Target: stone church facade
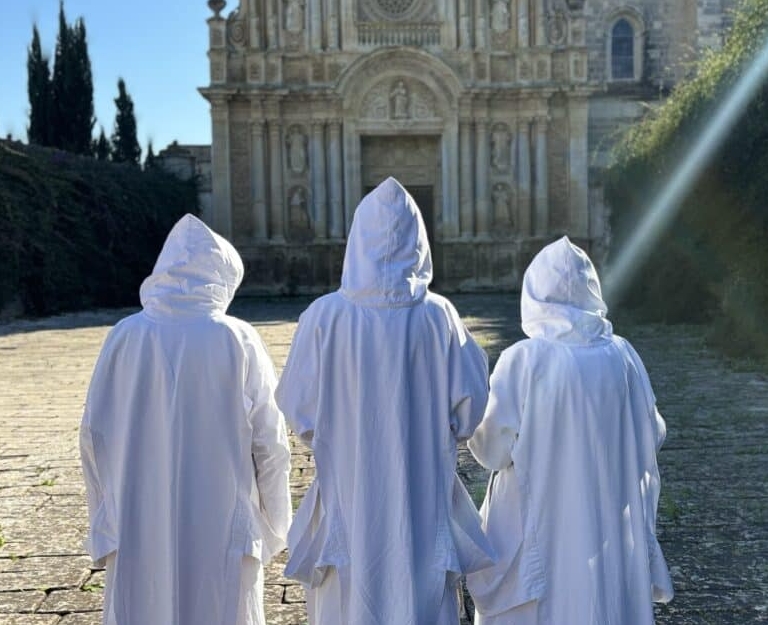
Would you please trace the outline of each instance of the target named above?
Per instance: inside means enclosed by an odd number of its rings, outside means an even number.
[[[233,241],[247,262],[246,292],[317,292],[334,288],[339,281],[345,240],[356,207],[363,195],[387,176],[394,175],[408,188],[422,210],[432,244],[436,287],[446,290],[515,289],[531,256],[554,237],[564,233],[599,255],[607,242],[606,212],[601,200],[600,176],[619,131],[642,114],[646,102],[660,99],[686,70],[686,62],[703,48],[720,45],[730,0],[375,0],[243,0],[224,15],[225,0],[210,0],[209,39],[210,85],[200,90],[211,106],[210,206],[204,215],[213,227]]]

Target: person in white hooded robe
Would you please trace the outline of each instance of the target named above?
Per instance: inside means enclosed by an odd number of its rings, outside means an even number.
[[[292,513],[288,485],[290,456],[284,419],[273,398],[277,380],[270,358],[255,328],[225,313],[243,277],[243,263],[232,245],[192,215],[186,215],[172,228],[150,276],[141,284],[142,311],[121,320],[108,334],[96,364],[87,397],[80,433],[81,458],[87,490],[90,525],[86,546],[93,560],[106,566],[104,625],[266,625],[263,610],[263,566],[284,546]]]
[[[564,237],[542,249],[524,273],[521,299],[522,328],[528,337],[503,351],[491,377],[491,394],[484,418],[467,445],[480,463],[494,472],[481,511],[484,527],[498,556],[497,564],[466,579],[476,607],[476,625],[652,625],[652,601],[669,601],[673,595],[670,577],[654,531],[660,483],[656,454],[666,435],[665,423],[656,408],[655,398],[643,363],[628,341],[612,333],[596,270],[585,252]]]
[[[310,625],[456,625],[458,621],[457,581],[461,573],[492,564],[492,553],[481,530],[479,515],[456,473],[457,442],[469,437],[482,417],[488,391],[486,355],[470,336],[450,301],[429,291],[432,274],[431,256],[423,221],[414,199],[391,177],[363,198],[355,213],[347,243],[340,289],[317,300],[302,314],[277,391],[277,401],[292,428],[313,449],[317,475],[298,510],[288,538],[289,556],[285,574],[305,584]]]

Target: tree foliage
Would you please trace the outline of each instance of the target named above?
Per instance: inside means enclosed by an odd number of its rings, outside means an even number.
[[[712,340],[727,350],[768,355],[768,333],[761,312],[768,309],[768,113],[768,82],[763,84],[686,198],[671,228],[655,246],[654,252],[644,265],[641,277],[623,302],[642,310],[646,316],[671,321],[688,321],[714,317]],[[700,61],[692,78],[680,84],[666,102],[630,131],[617,150],[617,159],[607,176],[606,198],[612,209],[613,250],[620,250],[645,214],[647,200],[674,169],[716,109],[763,47],[768,44],[768,0],[744,0],[736,13],[722,50],[708,52]]]
[[[137,129],[132,98],[127,92],[124,80],[121,77],[118,81],[118,96],[114,101],[117,109],[115,121],[115,126],[112,138],[113,149],[112,154],[112,160],[121,163],[129,163],[138,165],[140,161],[141,150],[137,138]]]
[[[92,146],[92,131],[94,123],[93,90],[91,67],[87,48],[86,27],[81,17],[72,26],[67,23],[62,0],[59,10],[59,27],[55,51],[53,74],[51,82],[51,146],[79,154],[90,154]]]

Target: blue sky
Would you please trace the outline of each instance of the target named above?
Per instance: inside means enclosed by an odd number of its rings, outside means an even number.
[[[94,82],[95,135],[102,125],[108,137],[113,131],[118,78],[122,77],[134,102],[139,140],[144,149],[149,138],[156,152],[174,140],[184,143],[210,143],[210,120],[208,104],[196,90],[209,83],[207,51],[208,34],[206,19],[212,15],[205,0],[65,0],[65,12],[69,23],[82,16],[85,21]],[[12,0],[3,4],[0,26],[0,136],[12,135],[25,141],[28,121],[27,70],[27,50],[31,41],[33,23],[37,23],[44,53],[53,57],[58,26],[58,0]],[[237,2],[229,0],[224,14],[236,8]]]

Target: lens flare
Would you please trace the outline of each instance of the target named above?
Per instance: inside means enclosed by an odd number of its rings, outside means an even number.
[[[708,120],[703,130],[649,206],[647,213],[627,243],[609,266],[604,282],[605,299],[616,301],[629,286],[637,270],[652,252],[653,246],[680,210],[682,201],[715,154],[758,90],[768,77],[768,40],[761,50],[734,86],[731,92]]]

